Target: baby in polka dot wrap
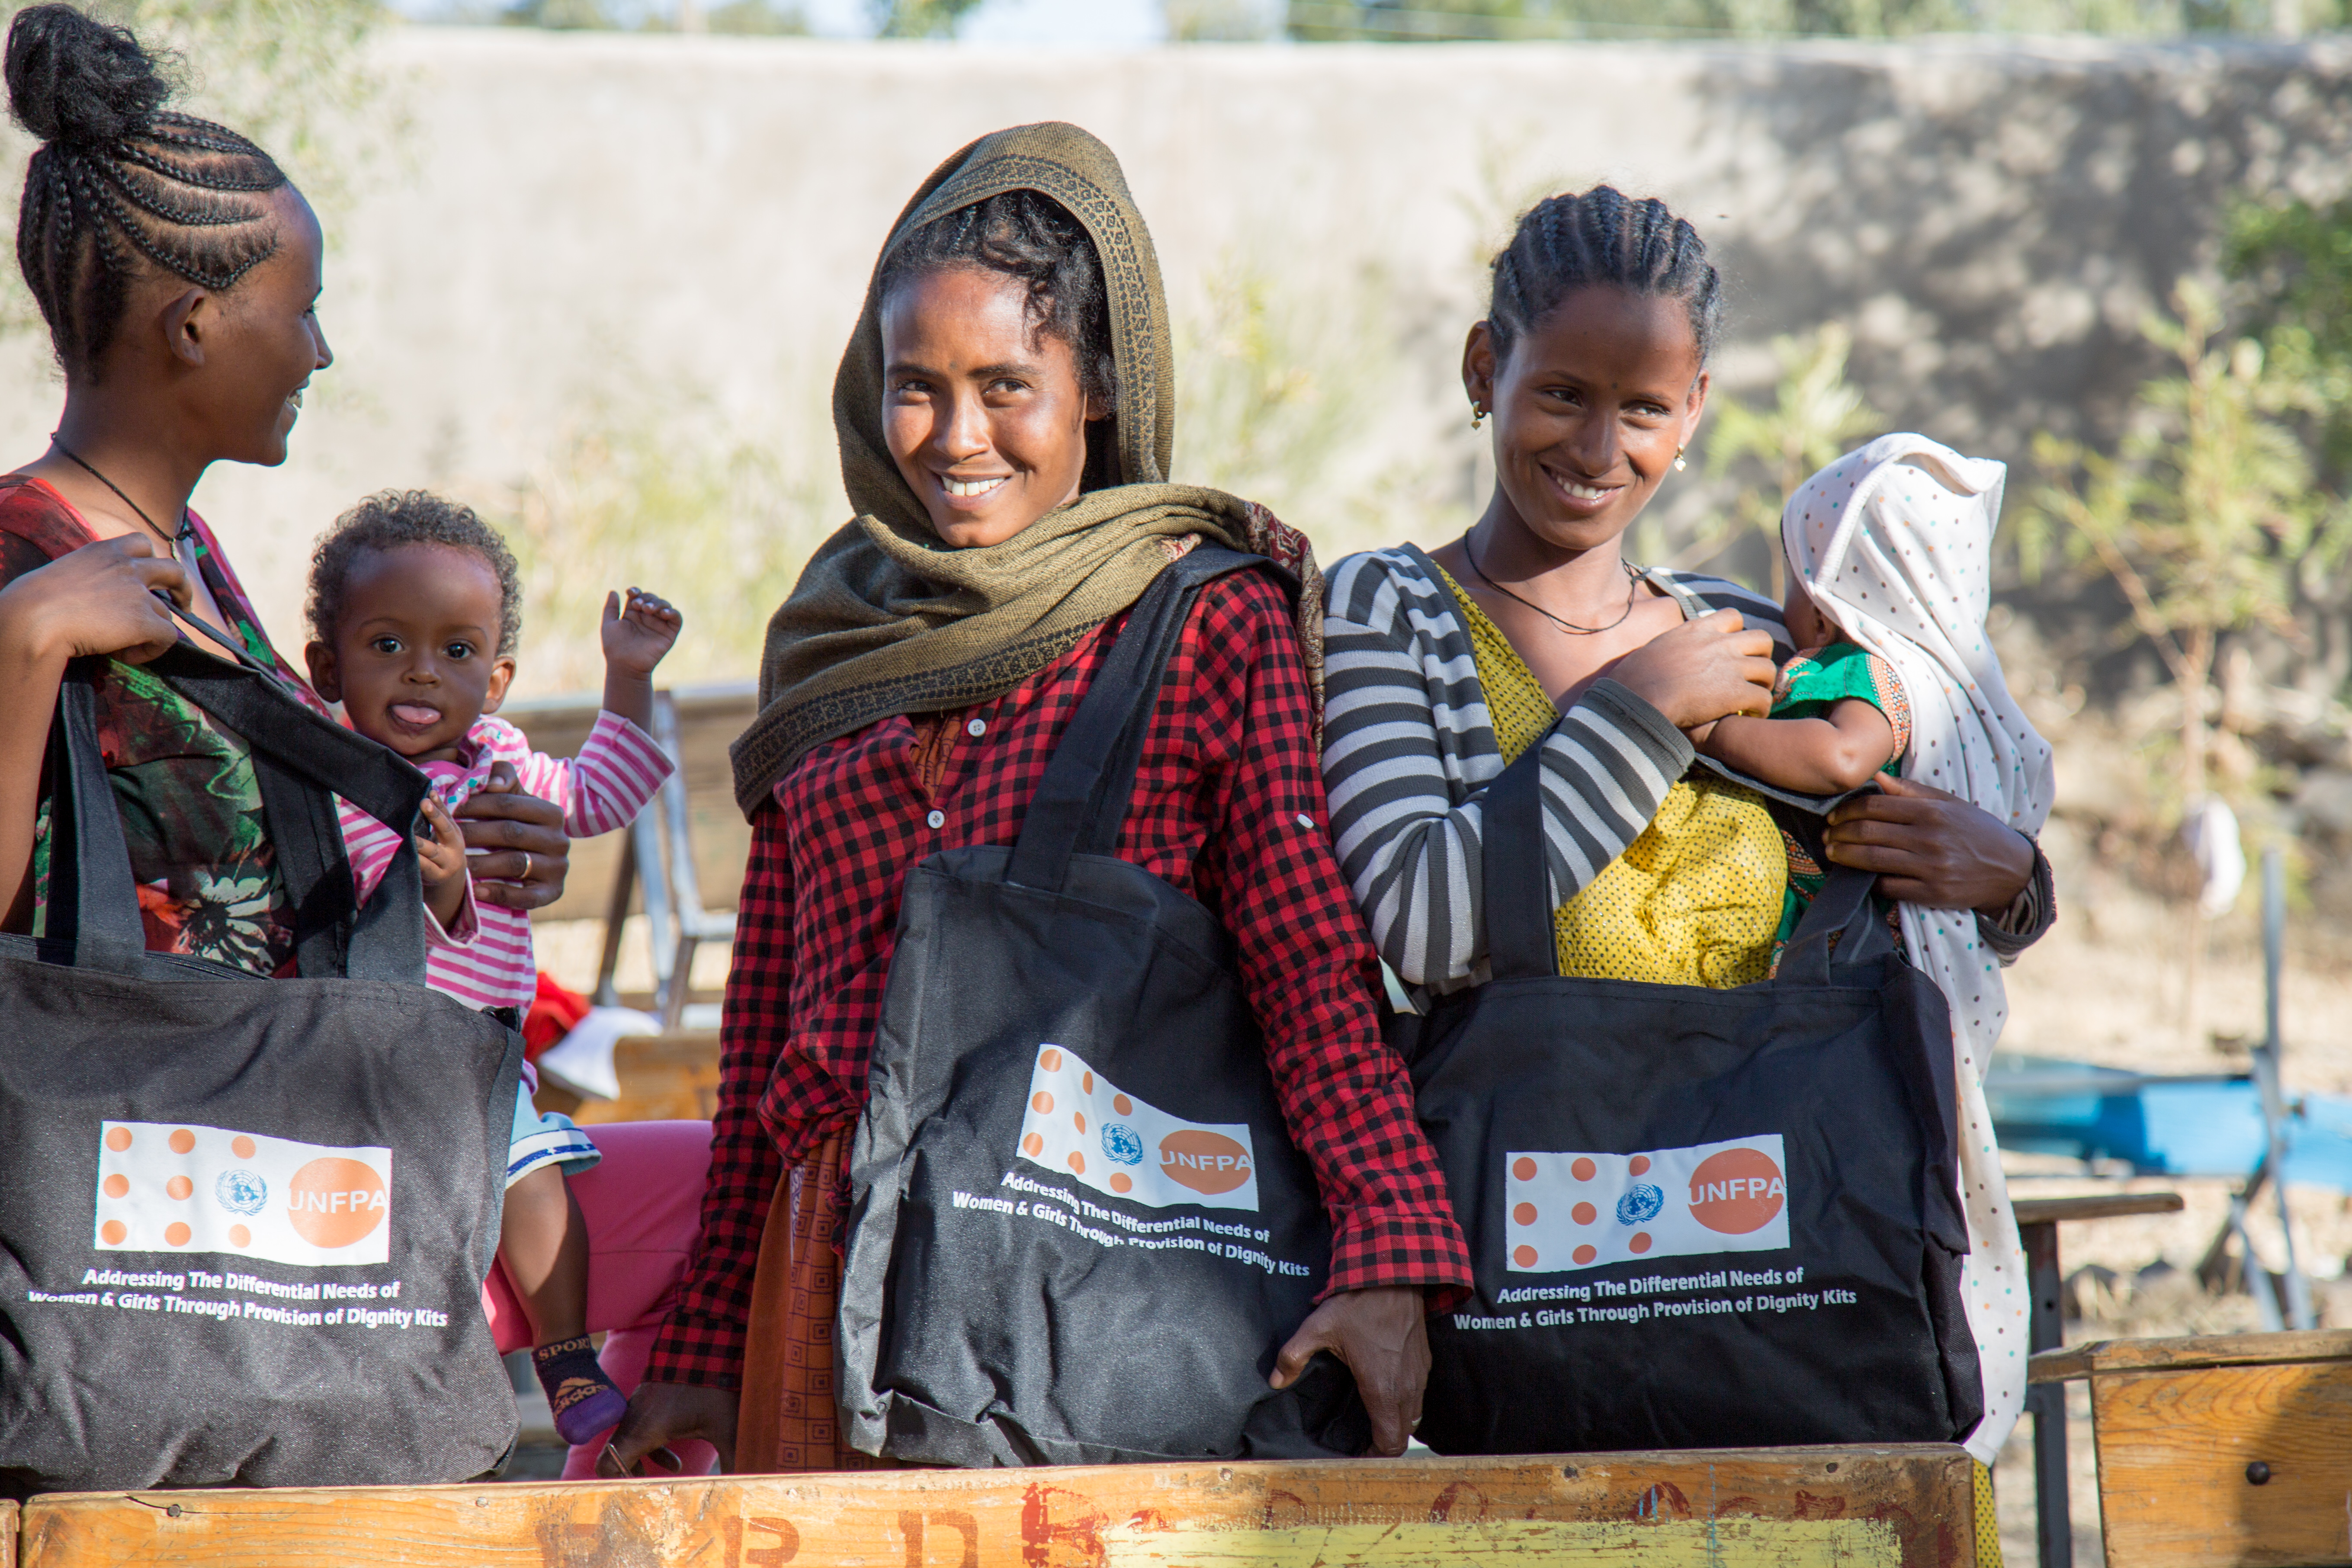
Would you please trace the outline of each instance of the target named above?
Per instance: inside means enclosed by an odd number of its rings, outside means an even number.
[[[1956,795],[2027,835],[2038,833],[2053,804],[2052,750],[2012,699],[1984,629],[1990,604],[1990,557],[2006,471],[2001,463],[1968,458],[1916,434],[1881,437],[1815,474],[1786,503],[1780,532],[1790,575],[1788,624],[1801,653],[1809,645],[1850,643],[1888,669],[1908,710],[1908,728],[1858,697],[1813,718],[1725,721],[1701,748],[1765,782],[1822,795],[1856,787],[1882,768]],[[1969,913],[1902,905],[1898,916],[1910,961],[1937,980],[1950,1002],[1959,1093],[1959,1181],[1971,1246],[1963,1284],[1984,1374],[1985,1415],[1966,1447],[1988,1465],[2015,1424],[2025,1395],[2028,1293],[2021,1246],[2007,1193],[1980,1079],[2008,1015],[2000,965]]]

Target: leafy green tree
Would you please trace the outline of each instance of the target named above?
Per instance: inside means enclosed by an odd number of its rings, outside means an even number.
[[[1682,561],[1693,564],[1717,555],[1751,530],[1769,539],[1770,595],[1777,603],[1785,594],[1785,563],[1780,542],[1780,519],[1785,501],[1807,478],[1848,450],[1864,436],[1882,427],[1882,420],[1846,376],[1852,335],[1842,324],[1827,323],[1808,335],[1778,337],[1771,345],[1782,371],[1772,406],[1759,409],[1726,396],[1712,400],[1712,429],[1706,445],[1706,469],[1717,477],[1744,473],[1755,478],[1714,529],[1684,552]]]
[[[2224,269],[2242,292],[2252,324],[2280,373],[2301,381],[2308,390],[2303,412],[2308,436],[2318,451],[2323,478],[2339,489],[2352,477],[2352,196],[2328,205],[2294,200],[2273,205],[2243,205],[2231,215],[2225,234]]]
[[[894,38],[921,37],[951,38],[964,16],[977,7],[981,0],[867,0],[867,10],[877,37]]]
[[[2187,281],[2174,293],[2174,317],[2152,317],[2143,328],[2148,338],[2176,359],[2180,370],[2142,386],[2119,451],[2110,456],[2043,434],[2034,447],[2044,478],[2020,531],[2021,563],[2029,577],[2039,576],[2053,541],[2070,566],[2105,574],[2124,592],[2134,628],[2160,658],[2179,697],[2178,781],[2185,805],[2209,794],[2210,721],[2218,654],[2225,637],[2261,626],[2301,640],[2291,613],[2298,572],[2340,560],[2350,518],[2344,506],[2314,491],[2312,460],[2285,417],[2308,403],[2308,385],[2281,370],[2254,338],[2226,335],[2218,300],[2210,289]]]
[[[2162,35],[2198,31],[2270,31],[2277,25],[2273,0],[1290,0],[1288,35],[1300,41],[1414,41],[1675,35],[1906,37],[1945,32],[2084,32],[2127,35]],[[2300,26],[2314,30],[2343,25],[2347,0],[2302,0]]]

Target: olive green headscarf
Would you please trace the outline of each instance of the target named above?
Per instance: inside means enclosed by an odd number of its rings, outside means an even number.
[[[1163,567],[1199,538],[1258,550],[1270,528],[1304,545],[1262,510],[1218,490],[1165,483],[1174,434],[1173,359],[1164,295],[1151,239],[1111,150],[1077,126],[1047,122],[994,132],[951,157],[924,184],[900,216],[881,255],[924,224],[1008,190],[1034,189],[1059,203],[1088,233],[1104,272],[1114,364],[1115,413],[1107,431],[1117,478],[998,544],[958,550],[941,543],[889,453],[882,425],[883,359],[877,259],[861,314],[835,378],[834,406],[845,491],[859,514],[818,549],[769,627],[760,679],[761,714],[731,749],[738,803],[748,815],[801,757],[816,745],[891,715],[953,710],[1000,696],[1049,664],[1096,626],[1132,605]],[[1297,548],[1284,563],[1311,580],[1312,558]]]

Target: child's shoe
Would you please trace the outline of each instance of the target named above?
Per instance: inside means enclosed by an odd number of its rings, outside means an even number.
[[[617,1425],[627,1410],[627,1399],[605,1373],[597,1360],[592,1340],[584,1335],[536,1348],[532,1352],[533,1368],[548,1398],[557,1433],[567,1445],[577,1447]]]

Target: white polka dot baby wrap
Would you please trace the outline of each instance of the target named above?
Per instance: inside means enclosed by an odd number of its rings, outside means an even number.
[[[1902,776],[1954,793],[2024,833],[2038,833],[2052,805],[2053,753],[2012,698],[1986,635],[1990,551],[2006,473],[2002,463],[1965,457],[1917,434],[1894,434],[1874,440],[1815,474],[1787,502],[1781,535],[1791,569],[1822,613],[1846,637],[1893,664],[1913,705],[1913,733]],[[1911,959],[1938,982],[1951,1004],[1958,1089],[1959,1183],[1972,1249],[1964,1274],[1966,1300],[1983,1368],[1986,1415],[1966,1443],[1974,1457],[1989,1464],[2016,1423],[2025,1394],[2029,1300],[2025,1264],[1980,1080],[2008,1015],[1998,960],[1983,946],[1970,913],[1903,905],[1900,919]]]

